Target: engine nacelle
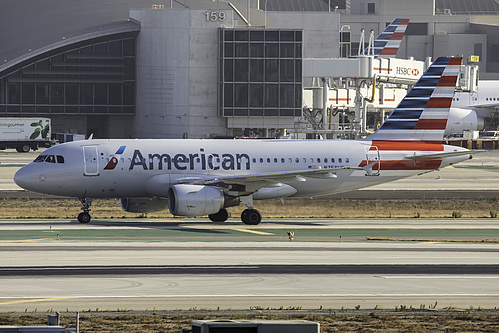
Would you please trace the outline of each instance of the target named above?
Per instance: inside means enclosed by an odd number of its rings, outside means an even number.
[[[454,134],[462,134],[464,130],[475,131],[484,129],[484,118],[478,115],[474,110],[457,108],[451,108],[449,111],[448,121],[445,130],[445,137]]]
[[[224,196],[220,189],[214,187],[201,185],[179,184],[169,187],[168,194],[169,202],[168,204],[170,211],[173,215],[186,216],[190,217],[197,216],[202,216],[217,213],[220,209],[224,207]]]
[[[128,212],[139,213],[145,213],[161,211],[167,209],[168,203],[168,199],[162,198],[121,198],[120,201],[121,207],[124,211]]]

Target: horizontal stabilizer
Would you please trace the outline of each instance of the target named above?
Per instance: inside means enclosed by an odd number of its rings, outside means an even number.
[[[407,157],[404,159],[417,160],[439,160],[443,158],[456,156],[471,155],[477,153],[487,152],[485,151],[487,150],[468,150],[470,151],[465,151],[447,152],[431,154],[417,155]]]

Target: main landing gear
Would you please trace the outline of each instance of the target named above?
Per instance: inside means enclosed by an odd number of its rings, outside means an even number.
[[[247,195],[249,196],[241,196],[240,199],[241,203],[246,205],[248,208],[243,211],[241,215],[241,219],[244,224],[249,225],[258,225],[261,221],[262,217],[258,210],[254,209],[253,206],[253,199],[252,195]]]
[[[258,210],[254,209],[246,209],[242,212],[241,217],[241,219],[244,224],[251,225],[256,225],[260,223],[262,218],[261,215]],[[222,208],[220,211],[214,214],[211,214],[207,217],[213,222],[225,222],[228,218],[228,213],[226,209]]]
[[[81,209],[82,209],[82,211],[78,216],[78,221],[81,223],[89,223],[91,219],[89,212],[91,210],[90,207],[92,200],[91,198],[81,198],[80,200],[83,206]]]
[[[258,210],[254,209],[246,209],[242,212],[241,217],[241,219],[244,224],[251,225],[258,225],[261,221],[261,215]]]
[[[247,196],[240,196],[238,204],[241,203],[248,207],[242,212],[241,217],[242,222],[247,225],[258,225],[262,219],[261,215],[258,210],[253,208],[253,201],[252,195]],[[207,217],[213,222],[225,222],[228,218],[228,213],[226,209],[222,207],[217,213],[211,214]]]
[[[208,216],[211,221],[214,222],[225,222],[228,218],[228,213],[226,209],[224,208],[223,208],[219,210],[220,211],[214,214],[211,214]]]

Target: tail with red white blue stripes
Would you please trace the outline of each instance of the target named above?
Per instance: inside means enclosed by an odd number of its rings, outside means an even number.
[[[462,59],[461,57],[439,57],[428,69],[421,77],[388,118],[376,132],[366,138],[368,140],[399,141],[415,141],[442,142],[454,93]]]
[[[395,56],[400,46],[403,37],[407,27],[409,19],[403,18],[397,18],[390,23],[384,30],[384,31],[375,38],[372,52],[367,48],[365,49],[364,54],[382,58],[391,58]]]

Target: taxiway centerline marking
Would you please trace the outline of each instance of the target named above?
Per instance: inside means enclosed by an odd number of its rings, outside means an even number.
[[[248,229],[233,229],[231,230],[237,231],[251,233],[262,235],[273,235],[275,234],[259,231]]]

